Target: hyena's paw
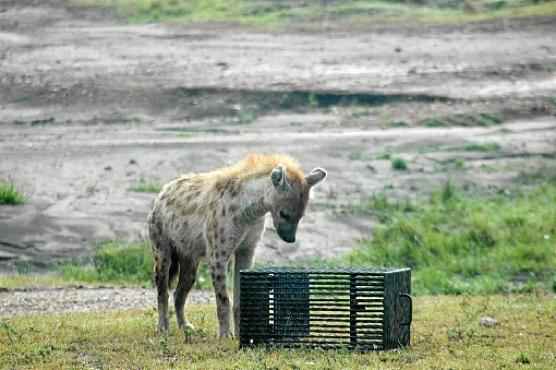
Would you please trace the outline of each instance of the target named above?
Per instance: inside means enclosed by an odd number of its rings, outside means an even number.
[[[195,331],[195,326],[188,321],[186,321],[182,328],[183,331],[186,332],[190,332],[190,333]]]

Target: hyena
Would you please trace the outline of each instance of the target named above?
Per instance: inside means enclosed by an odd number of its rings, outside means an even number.
[[[296,160],[284,155],[251,155],[232,166],[205,173],[183,175],[166,184],[157,197],[148,218],[148,225],[154,258],[154,278],[157,291],[159,319],[158,329],[161,334],[168,331],[168,296],[169,284],[175,276],[179,275],[177,286],[174,292],[175,309],[178,326],[182,329],[193,326],[184,318],[184,306],[187,296],[195,282],[198,265],[202,257],[207,259],[215,292],[220,337],[230,336],[230,302],[226,285],[226,273],[229,260],[234,257],[233,289],[235,334],[239,336],[239,271],[252,266],[255,248],[263,233],[265,215],[270,212],[276,230],[281,239],[289,243],[294,242],[299,221],[303,216],[308,202],[310,189],[326,177],[326,171],[320,168],[314,169],[305,176]]]

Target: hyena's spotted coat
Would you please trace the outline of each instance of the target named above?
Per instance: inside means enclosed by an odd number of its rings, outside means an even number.
[[[179,275],[178,285],[174,293],[176,317],[180,328],[191,326],[184,318],[184,305],[188,294],[194,283],[199,262],[202,257],[207,258],[215,291],[220,337],[229,336],[230,303],[226,287],[226,273],[229,260],[234,256],[234,311],[235,333],[239,335],[239,271],[252,266],[254,250],[264,231],[264,215],[270,212],[278,234],[286,242],[294,242],[297,225],[304,213],[308,201],[310,188],[326,178],[326,172],[318,167],[305,176],[296,162],[289,157],[281,155],[252,155],[233,166],[206,173],[184,175],[166,184],[156,199],[148,220],[149,233],[152,243],[155,264],[154,269],[155,282],[158,293],[159,332],[168,331],[168,285],[174,276]]]

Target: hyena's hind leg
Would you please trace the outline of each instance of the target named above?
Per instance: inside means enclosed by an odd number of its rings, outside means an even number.
[[[174,292],[174,299],[177,322],[180,329],[184,330],[188,328],[193,329],[193,325],[186,320],[184,312],[184,308],[187,297],[195,282],[197,271],[199,261],[189,256],[179,258],[179,277],[178,284]]]
[[[156,219],[155,214],[149,215],[149,236],[150,236],[154,262],[153,271],[154,284],[157,290],[157,299],[159,319],[158,326],[158,332],[162,334],[167,332],[169,327],[168,318],[168,292],[169,288],[170,274],[177,272],[177,266],[174,264],[178,261],[172,261],[172,253],[170,241],[164,237],[160,223]]]
[[[172,255],[170,251],[169,244],[162,246],[153,246],[154,262],[154,281],[157,291],[157,298],[159,318],[158,329],[159,333],[167,333],[169,327],[168,312],[169,285],[171,278],[171,270],[177,271],[177,266],[173,266]]]

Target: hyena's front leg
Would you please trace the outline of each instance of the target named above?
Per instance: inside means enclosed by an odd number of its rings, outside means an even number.
[[[243,269],[248,269],[252,267],[254,257],[255,245],[243,245],[235,251],[234,262],[234,277],[233,298],[234,306],[233,304],[234,318],[234,335],[239,338],[240,332],[239,326],[240,322],[240,271]]]
[[[230,302],[226,284],[226,274],[228,258],[220,258],[212,257],[209,263],[216,299],[217,311],[217,315],[219,323],[219,337],[222,338],[230,336]]]

